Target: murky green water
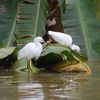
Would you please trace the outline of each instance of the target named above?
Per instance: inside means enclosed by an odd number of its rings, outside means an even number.
[[[100,62],[98,61],[93,61],[91,62],[92,74],[90,75],[81,74],[63,73],[53,73],[41,72],[34,74],[30,77],[27,73],[28,72],[20,72],[16,73],[10,72],[1,72],[0,75],[0,100],[100,100]]]

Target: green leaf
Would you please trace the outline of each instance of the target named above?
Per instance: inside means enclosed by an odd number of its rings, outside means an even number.
[[[14,37],[18,35],[22,36],[21,37],[27,34],[27,35],[31,35],[32,33],[32,37],[35,37],[34,36],[44,34],[45,29],[42,27],[45,27],[45,15],[47,10],[46,7],[47,9],[47,4],[46,0],[43,1],[39,0],[32,0],[32,2],[30,3],[25,3],[27,0],[23,2],[18,0],[1,0],[0,3],[0,44],[1,48],[3,45],[4,47],[13,45],[14,42],[18,42],[16,40],[16,38],[18,39],[19,37]],[[25,42],[27,39],[25,40],[21,40]],[[32,41],[30,40],[32,40],[32,38],[28,40]],[[17,24],[16,22],[17,20]],[[35,33],[34,31],[35,29]]]
[[[16,17],[17,7],[19,0],[0,0],[0,47],[9,47],[7,46],[12,45],[12,41],[15,41],[14,35],[13,35],[16,22]]]
[[[85,42],[85,44],[87,52],[89,58],[91,59],[92,56],[96,56],[99,54],[96,54],[96,52],[94,48],[96,47],[93,48],[94,44],[97,45],[95,43],[97,42],[100,37],[98,33],[99,32],[98,29],[98,24],[97,20],[96,15],[95,16],[96,10],[95,11],[94,6],[97,6],[93,0],[87,0],[89,1],[83,0],[85,1],[81,0],[78,0],[77,5],[77,10],[80,18],[80,22],[83,35]],[[99,48],[98,49],[99,51]]]
[[[10,66],[12,66],[17,60],[17,54],[18,48],[14,47],[9,47],[5,48],[1,48],[0,51],[0,66],[3,68],[10,68]]]
[[[84,62],[88,60],[88,58],[83,54],[81,54],[75,51],[71,50],[72,54],[73,54],[82,61]]]
[[[81,54],[77,53],[74,51],[73,52],[70,48],[57,44],[53,44],[55,45],[50,45],[45,48],[41,56],[38,60],[39,61],[35,62],[35,66],[39,68],[47,68],[48,69],[53,66],[54,68],[54,65],[58,65],[59,67],[59,64],[64,63],[66,63],[66,65],[69,65],[78,63],[80,61],[85,61],[88,59]]]
[[[27,67],[27,61],[25,60],[18,60],[13,64],[12,69],[15,71],[26,71]]]
[[[27,71],[28,72],[27,64],[27,60],[22,60],[24,59],[20,60],[17,60],[13,65],[12,70],[19,72],[20,71]],[[40,70],[38,69],[37,69],[34,65],[32,68],[32,73],[36,73]]]
[[[68,0],[70,1],[66,0],[58,0],[59,2],[60,7],[62,8],[63,4],[63,2],[68,1],[67,4],[65,11],[65,13],[62,13],[62,20],[64,28],[64,31],[68,34],[70,34],[73,38],[74,41],[73,42],[81,47],[81,51],[88,56],[89,59],[93,58],[100,57],[100,40],[99,42],[100,38],[99,32],[100,26],[100,1],[98,0]]]
[[[18,4],[17,19],[17,23],[15,29],[15,35],[17,39],[17,43],[20,48],[20,44],[22,46],[28,42],[33,40],[34,37],[39,36],[43,36],[43,35],[45,32],[45,18],[47,10],[47,5],[48,7],[47,0],[31,0],[31,3],[25,3],[21,2]]]

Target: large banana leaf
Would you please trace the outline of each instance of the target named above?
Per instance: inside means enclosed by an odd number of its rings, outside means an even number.
[[[71,35],[72,35],[74,42],[74,43],[79,45],[82,51],[83,52],[87,55],[89,59],[93,58],[94,57],[100,57],[100,37],[99,33],[100,21],[100,1],[98,0],[61,0],[63,1],[59,0],[59,4],[61,8],[63,7],[64,8],[60,10],[64,10],[62,14],[62,20],[65,32]],[[65,8],[63,5],[64,3],[65,2],[67,6]]]
[[[25,0],[28,2],[21,2],[24,0],[5,0],[1,0],[0,3],[0,47],[3,47],[10,46],[14,44],[15,45],[18,41],[18,44],[21,40],[21,42],[25,42],[27,40],[32,40],[35,36],[40,35],[42,36],[45,32],[45,17],[47,9],[46,10],[47,5],[47,1],[45,0],[30,0],[32,1]],[[33,37],[32,38],[26,39],[27,38],[29,37]],[[22,38],[25,37],[26,37],[26,38]]]
[[[1,48],[4,47],[16,46],[20,47],[20,45],[25,46],[22,44],[24,44],[29,41],[32,41],[34,37],[39,35],[42,36],[45,32],[45,17],[47,9],[47,1],[45,0],[5,0],[1,0],[0,3],[0,46]],[[10,53],[10,51],[8,51],[12,48],[5,48],[7,51],[9,55]],[[22,66],[20,65],[27,67],[25,63],[24,64],[23,62],[18,65]],[[4,56],[1,60],[2,63],[2,59],[4,59],[5,58]],[[3,53],[1,52],[0,52],[1,54]],[[0,58],[2,57],[1,55]],[[8,57],[7,55],[6,57]],[[12,53],[13,55],[13,52]]]
[[[17,59],[17,51],[16,47],[10,47],[8,46],[13,46],[13,41],[14,41],[16,40],[14,36],[14,30],[16,23],[16,16],[17,8],[19,0],[0,0],[0,66],[4,68],[4,67],[8,67],[7,68],[11,66]]]
[[[31,3],[24,3],[20,2],[18,5],[17,18],[17,22],[15,30],[15,35],[17,39],[17,41],[16,41],[18,45],[22,45],[29,41],[32,41],[34,37],[39,36],[43,36],[43,35],[45,32],[45,19],[47,8],[47,0],[31,0]]]
[[[11,45],[12,41],[15,39],[13,34],[14,32],[14,30],[16,22],[16,16],[18,1],[20,0],[0,0],[0,47],[6,47],[10,45]]]
[[[99,35],[100,31],[100,0],[95,0],[93,1],[94,11],[96,15],[96,18],[94,27],[92,27],[90,28],[94,28],[95,32],[94,31],[93,36],[95,36],[95,38],[93,42],[92,43],[92,48],[95,48],[93,49],[97,52],[96,53],[100,55],[100,33]]]
[[[85,1],[81,0],[78,0],[77,5],[77,9],[80,19],[81,26],[85,42],[85,46],[86,46],[87,53],[90,59],[94,56],[94,57],[98,57],[99,56],[100,58],[100,51],[99,53],[100,49],[100,36],[99,32],[100,32],[99,30],[100,26],[100,22],[98,18],[99,18],[98,11],[98,10],[100,7],[100,6],[97,5],[100,5],[100,1],[98,0],[87,0],[89,1],[83,0]]]

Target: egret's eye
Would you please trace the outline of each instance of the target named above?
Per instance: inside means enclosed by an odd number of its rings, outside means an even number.
[[[44,41],[42,41],[41,44],[44,44]]]

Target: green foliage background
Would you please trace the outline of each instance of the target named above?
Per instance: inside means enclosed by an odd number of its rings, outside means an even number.
[[[66,8],[65,13],[62,14],[62,21],[64,26],[65,32],[71,34],[73,38],[74,39],[76,44],[80,45],[84,53],[86,53],[89,59],[97,58],[100,57],[100,33],[99,35],[100,31],[100,1],[98,0],[65,0],[66,2],[67,7]],[[63,8],[63,2],[61,3],[60,1],[60,6],[61,4]],[[59,1],[61,0],[57,0]]]
[[[39,35],[39,36],[43,36],[45,33],[45,29],[46,19],[45,21],[48,6],[47,1],[48,0],[29,0],[31,1],[25,0],[0,0],[0,48],[4,48],[8,51],[6,57],[7,57],[9,53],[10,56],[10,48],[12,47],[16,49],[16,47],[20,48],[26,44],[28,42],[33,40],[33,38]],[[62,22],[64,27],[64,31],[68,34],[71,34],[73,38],[74,42],[74,43],[78,44],[81,48],[83,53],[87,55],[89,59],[100,57],[100,13],[100,1],[98,0],[58,0],[62,15]],[[22,65],[26,67],[26,63],[23,63],[23,61],[22,62],[17,62],[15,65],[23,66]],[[0,58],[4,58],[1,57],[5,55],[2,55],[0,54]],[[15,50],[12,50],[12,54],[14,51]],[[8,48],[9,46],[9,50]]]

